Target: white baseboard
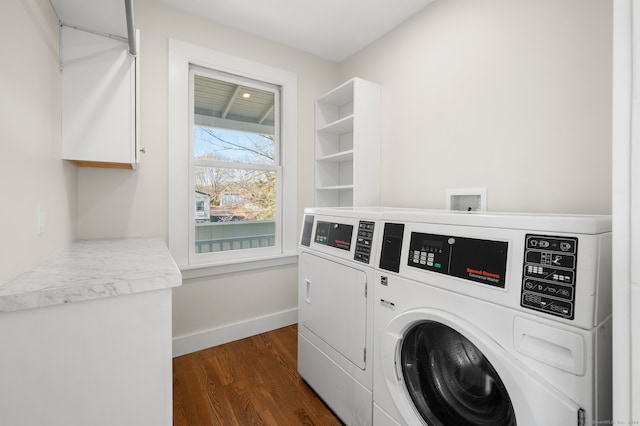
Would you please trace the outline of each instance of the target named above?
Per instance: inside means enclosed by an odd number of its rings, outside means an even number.
[[[297,307],[286,311],[283,311],[237,323],[230,324],[225,326],[185,336],[178,336],[173,338],[173,357],[179,356],[233,341],[259,334],[297,323],[298,319]]]

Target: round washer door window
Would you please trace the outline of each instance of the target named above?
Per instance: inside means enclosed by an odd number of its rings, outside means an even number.
[[[401,367],[407,389],[415,407],[421,416],[429,425],[485,426],[516,426],[514,410],[506,388],[495,370],[480,350],[461,334],[448,326],[432,321],[424,321],[416,324],[409,329],[405,335],[401,347]]]

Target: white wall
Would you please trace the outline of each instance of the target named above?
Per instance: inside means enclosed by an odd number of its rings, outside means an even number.
[[[78,237],[83,238],[167,235],[167,151],[168,39],[173,38],[266,64],[298,74],[298,171],[299,179],[298,196],[299,223],[304,206],[313,205],[313,141],[314,99],[337,84],[338,69],[336,64],[291,49],[173,9],[153,0],[136,0],[135,5],[136,26],[141,32],[140,62],[141,74],[141,144],[147,151],[142,156],[140,169],[134,172],[118,170],[90,169],[79,169],[78,222]],[[213,336],[220,328],[257,319],[265,323],[264,316],[295,310],[297,306],[297,264],[251,272],[230,274],[184,281],[183,286],[174,290],[174,337]]]
[[[58,51],[58,21],[48,0],[5,0],[0,3],[0,102],[0,195],[2,199],[0,211],[0,285],[19,275],[66,246],[73,238],[75,226],[76,186],[76,168],[61,161],[60,82]],[[37,235],[36,209],[39,204],[45,208],[45,232]]]
[[[612,3],[603,0],[524,1],[502,0],[437,0],[395,30],[340,65],[341,82],[356,75],[382,84],[382,200],[385,205],[444,208],[446,188],[488,187],[488,210],[511,211],[609,214],[611,210],[611,84]]]

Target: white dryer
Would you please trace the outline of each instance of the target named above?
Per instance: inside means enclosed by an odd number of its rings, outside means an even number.
[[[298,370],[303,378],[346,425],[372,425],[372,375],[373,365],[371,353],[373,334],[373,326],[371,289],[374,273],[373,266],[377,240],[379,209],[327,208],[310,208],[305,210],[302,234],[300,238],[298,288]]]
[[[374,289],[374,425],[413,425],[562,426],[602,424],[611,419],[611,224],[609,216],[519,215],[417,211],[384,213],[381,222],[379,269],[376,273]]]

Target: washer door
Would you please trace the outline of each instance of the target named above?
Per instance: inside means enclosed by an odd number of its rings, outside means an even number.
[[[422,419],[433,425],[467,425],[516,426],[514,409],[511,400],[504,384],[488,360],[476,346],[454,329],[435,321],[424,321],[413,324],[406,332],[400,348],[400,367],[409,395]]]
[[[451,313],[433,309],[416,309],[397,315],[387,326],[382,335],[378,354],[387,388],[399,415],[407,425],[424,424],[435,426],[543,426],[568,426],[578,424],[579,406],[528,368],[491,337],[491,330],[482,330],[465,320]]]

